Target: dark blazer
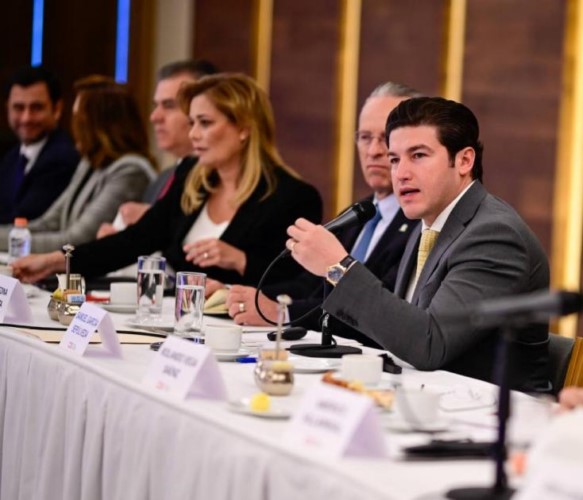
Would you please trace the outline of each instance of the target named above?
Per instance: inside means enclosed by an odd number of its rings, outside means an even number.
[[[399,263],[410,235],[417,225],[419,221],[412,221],[406,218],[400,209],[379,240],[364,264],[375,276],[379,278],[388,290],[394,290]],[[298,324],[310,329],[320,330],[319,320],[322,314],[322,309],[318,307],[323,301],[325,293],[329,293],[331,288],[326,281],[304,270],[301,275],[291,282],[264,287],[263,293],[272,298],[283,292],[291,296],[294,300],[289,310],[291,320],[296,320],[316,307],[317,309]],[[356,339],[367,345],[378,347],[377,343],[340,321],[332,317],[328,323],[333,334]],[[352,249],[364,225],[364,223],[342,229],[336,232],[336,236],[348,252]],[[372,201],[373,197],[369,196],[366,200]]]
[[[57,129],[50,134],[46,143],[30,170],[26,175],[17,193],[12,193],[13,179],[20,152],[20,145],[16,146],[7,153],[0,163],[0,224],[11,224],[14,218],[18,216],[27,218],[31,220],[38,218],[45,212],[67,187],[75,171],[80,159],[71,139],[64,131]]]
[[[422,370],[443,369],[492,382],[498,336],[495,332],[480,330],[454,313],[467,310],[486,299],[532,292],[549,287],[549,271],[547,258],[539,242],[524,222],[510,206],[487,193],[481,183],[475,182],[456,205],[445,224],[419,278],[411,304],[404,299],[411,276],[415,269],[420,227],[415,231],[408,243],[399,268],[395,293],[388,292],[379,280],[363,266],[357,263],[343,277],[324,303],[325,310],[368,336],[403,360]],[[517,332],[509,357],[509,380],[514,389],[548,391],[548,324],[542,324]]]
[[[245,252],[247,259],[246,271],[242,277],[235,271],[216,267],[200,268],[185,260],[182,242],[199,214],[200,209],[186,216],[179,206],[186,176],[183,172],[178,172],[175,180],[167,195],[155,203],[137,223],[114,235],[80,246],[75,250],[72,265],[73,271],[82,273],[86,277],[96,277],[136,262],[138,256],[161,251],[175,271],[183,270],[204,272],[211,278],[227,283],[247,284],[255,286],[266,267],[284,248],[287,238],[286,229],[300,216],[319,223],[322,215],[322,204],[320,196],[314,187],[278,169],[277,174],[278,183],[275,192],[265,199],[261,199],[266,191],[266,181],[262,179],[258,187],[247,201],[241,205],[220,239]],[[273,271],[276,279],[288,279],[299,272],[300,267],[290,259]]]

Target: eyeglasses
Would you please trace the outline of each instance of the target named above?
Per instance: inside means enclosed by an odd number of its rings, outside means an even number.
[[[366,147],[370,146],[373,140],[377,140],[380,144],[385,145],[386,143],[385,134],[381,133],[376,135],[370,132],[366,131],[356,131],[355,136],[356,145]]]

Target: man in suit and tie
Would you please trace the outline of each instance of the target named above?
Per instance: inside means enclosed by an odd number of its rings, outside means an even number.
[[[164,196],[177,176],[187,175],[195,161],[192,155],[192,143],[188,136],[190,128],[189,119],[178,106],[176,98],[180,86],[185,82],[192,82],[206,75],[218,72],[213,64],[204,60],[186,60],[170,63],[160,68],[157,74],[157,83],[153,100],[154,107],[150,115],[150,121],[153,127],[157,145],[161,150],[173,156],[178,160],[176,165],[163,171],[147,190],[142,202],[127,202],[122,205],[113,224],[105,223],[100,226],[97,236],[99,238],[112,234],[138,221],[156,200]]]
[[[426,370],[444,369],[491,382],[495,362],[496,332],[478,329],[468,321],[455,317],[456,312],[469,310],[484,299],[531,292],[549,287],[548,261],[539,242],[521,218],[509,205],[489,194],[482,185],[482,149],[477,118],[465,105],[439,98],[420,97],[401,102],[390,114],[385,128],[394,189],[405,215],[412,219],[421,219],[422,225],[411,235],[400,264],[394,293],[386,290],[381,281],[364,266],[349,256],[334,236],[322,227],[301,219],[288,229],[289,238],[287,246],[295,260],[312,273],[326,278],[334,288],[322,306],[331,315],[355,328],[416,368]],[[509,382],[513,388],[531,391],[549,390],[548,363],[548,325],[541,324],[517,331],[509,353]]]
[[[383,284],[389,291],[394,289],[398,266],[408,238],[418,222],[406,219],[393,192],[387,146],[384,137],[386,119],[391,110],[402,101],[422,94],[409,87],[390,81],[378,86],[366,100],[360,112],[358,127],[355,138],[363,177],[373,193],[365,199],[373,201],[377,208],[376,216],[367,223],[340,230],[336,235],[344,248],[365,265]],[[288,309],[290,318],[295,321],[309,313],[299,324],[317,330],[322,312],[320,306],[327,287],[323,279],[306,271],[294,281],[264,287],[260,296],[260,308],[266,317],[275,321],[277,304],[273,299],[282,292],[289,295],[295,300]],[[259,315],[254,304],[255,287],[232,286],[227,302],[230,315],[234,317],[235,323],[260,325],[267,324]],[[376,345],[372,340],[331,317],[329,325],[334,334],[355,338],[368,345]]]
[[[6,153],[0,164],[0,224],[11,224],[16,216],[34,219],[42,215],[67,186],[79,161],[79,156],[70,137],[58,127],[63,105],[60,86],[54,75],[44,67],[26,67],[17,71],[7,83],[7,109],[9,125],[18,138],[20,143]]]

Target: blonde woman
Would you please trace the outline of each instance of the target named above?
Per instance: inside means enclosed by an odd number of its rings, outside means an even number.
[[[287,227],[300,216],[319,223],[322,209],[321,200],[317,190],[299,179],[298,174],[285,164],[276,147],[272,109],[267,96],[251,78],[237,73],[208,76],[182,87],[177,100],[191,122],[190,136],[198,163],[188,171],[178,172],[176,181],[167,195],[156,203],[136,224],[119,233],[77,248],[72,264],[73,270],[89,277],[101,275],[134,262],[139,255],[161,250],[175,270],[199,270],[207,273],[210,278],[225,283],[255,284],[268,264],[285,246]],[[65,268],[61,251],[47,254],[30,256],[14,263],[14,274],[26,281],[35,281]],[[273,279],[291,278],[298,269],[290,258],[274,268]]]

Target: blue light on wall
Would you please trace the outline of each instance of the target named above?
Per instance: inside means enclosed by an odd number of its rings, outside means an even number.
[[[42,64],[43,43],[44,13],[44,0],[33,0],[33,16],[32,37],[31,60],[31,66],[37,66]]]
[[[130,15],[130,6],[131,0],[118,0],[117,25],[116,47],[115,80],[120,83],[127,83],[128,74],[129,35]]]

